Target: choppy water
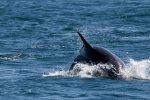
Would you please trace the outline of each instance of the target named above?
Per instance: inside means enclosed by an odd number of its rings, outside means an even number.
[[[150,36],[150,0],[75,0],[0,0],[0,100],[108,100],[112,99],[113,100],[149,100],[150,88]],[[76,33],[78,31],[82,32],[91,44],[98,46],[103,46],[119,56],[126,64],[126,68],[121,72],[128,78],[125,80],[113,80],[108,78],[102,77],[95,78],[88,74],[85,73],[94,71],[91,66],[83,65],[84,70],[76,76],[67,75],[67,71],[77,54],[82,45],[81,41]]]

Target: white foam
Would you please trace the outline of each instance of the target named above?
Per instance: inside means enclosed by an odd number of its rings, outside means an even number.
[[[105,74],[104,71],[101,69],[108,69],[112,67],[111,65],[104,64],[90,65],[79,63],[77,63],[74,67],[74,69],[70,72],[74,72],[70,74],[73,74],[73,76],[75,72],[75,76],[76,75],[83,78],[90,78],[95,77],[106,76],[106,72]],[[78,73],[76,73],[76,69],[77,71]],[[78,72],[79,69],[81,71]]]
[[[130,58],[129,63],[127,63],[125,68],[121,70],[122,74],[127,78],[131,78],[146,79],[150,79],[150,59],[146,59],[137,61],[132,59],[131,60]]]
[[[73,67],[75,68],[71,71],[59,70],[61,71],[55,70],[57,71],[51,71],[45,74],[42,75],[45,77],[52,76],[50,77],[59,76],[66,76],[70,77],[77,76],[83,78],[91,78],[95,77],[96,73],[99,77],[101,76],[105,76],[105,73],[102,72],[104,71],[100,68],[108,68],[112,67],[112,66],[105,64],[91,65],[84,64],[80,63],[78,63]]]
[[[71,72],[72,75],[76,75],[83,78],[92,78],[93,76],[92,77],[93,72],[97,69],[97,66],[90,66],[86,64],[83,64],[79,63],[75,65],[73,70]],[[75,70],[80,70],[77,74]],[[75,72],[75,73],[74,74],[74,72]]]
[[[68,76],[68,71],[61,70],[59,71],[51,71],[47,73],[42,75],[42,76],[46,77],[51,76]]]
[[[77,76],[83,78],[90,78],[97,77],[97,73],[99,78],[100,77],[102,76],[102,77],[106,75],[102,69],[100,68],[108,68],[112,67],[112,66],[104,64],[93,65],[93,66],[85,64],[77,63],[79,64],[76,64],[72,72],[67,71],[63,70],[57,71],[59,70],[53,71],[51,71],[46,74],[43,74],[44,77],[51,76],[51,77],[58,76],[65,76],[70,77]],[[150,59],[146,59],[137,61],[137,60],[130,59],[128,63],[126,64],[125,68],[119,70],[121,71],[120,74],[127,79],[135,78],[142,79],[150,79]]]

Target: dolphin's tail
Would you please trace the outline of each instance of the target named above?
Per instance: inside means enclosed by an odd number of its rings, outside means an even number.
[[[83,42],[85,47],[89,48],[93,48],[92,47],[84,38],[81,34],[80,32],[77,32]]]

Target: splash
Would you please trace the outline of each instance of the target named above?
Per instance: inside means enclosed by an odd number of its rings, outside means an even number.
[[[138,61],[131,59],[129,59],[129,63],[127,63],[125,68],[123,69],[121,69],[121,71],[122,75],[129,79],[130,78],[145,79],[150,79],[150,59],[146,59]]]
[[[100,77],[104,77],[108,75],[101,69],[105,68],[108,69],[112,67],[114,67],[106,64],[90,65],[85,64],[77,63],[74,68],[73,71],[70,71],[66,70],[68,71],[63,70],[57,71],[59,70],[53,71],[51,71],[46,74],[43,74],[44,77],[49,77],[47,76],[52,77],[59,76],[72,77],[77,76],[83,78],[89,78]],[[150,79],[150,59],[141,60],[139,61],[131,59],[130,59],[128,63],[126,64],[125,68],[121,69],[120,68],[120,73],[119,73],[123,78],[128,79],[134,79],[132,78],[141,79]]]
[[[68,71],[63,70],[51,71],[45,74],[42,75],[45,77],[52,76],[50,77],[59,76],[73,77],[77,76],[83,78],[91,78],[95,77],[106,76],[106,75],[102,69],[100,69],[105,67],[106,68],[110,68],[110,66],[106,64],[91,65],[84,64],[80,63],[78,63],[73,67],[75,68],[71,71],[70,71],[66,70]]]
[[[96,77],[107,76],[107,75],[104,70],[105,69],[109,69],[113,67],[112,65],[103,64],[91,65],[84,64],[80,63],[78,63],[74,66],[73,70],[71,70],[69,74],[74,75],[78,75],[79,77],[88,78]]]

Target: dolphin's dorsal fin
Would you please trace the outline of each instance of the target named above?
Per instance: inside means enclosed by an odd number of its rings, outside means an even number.
[[[83,42],[85,47],[89,48],[93,48],[92,47],[84,38],[81,34],[80,32],[77,32]]]

